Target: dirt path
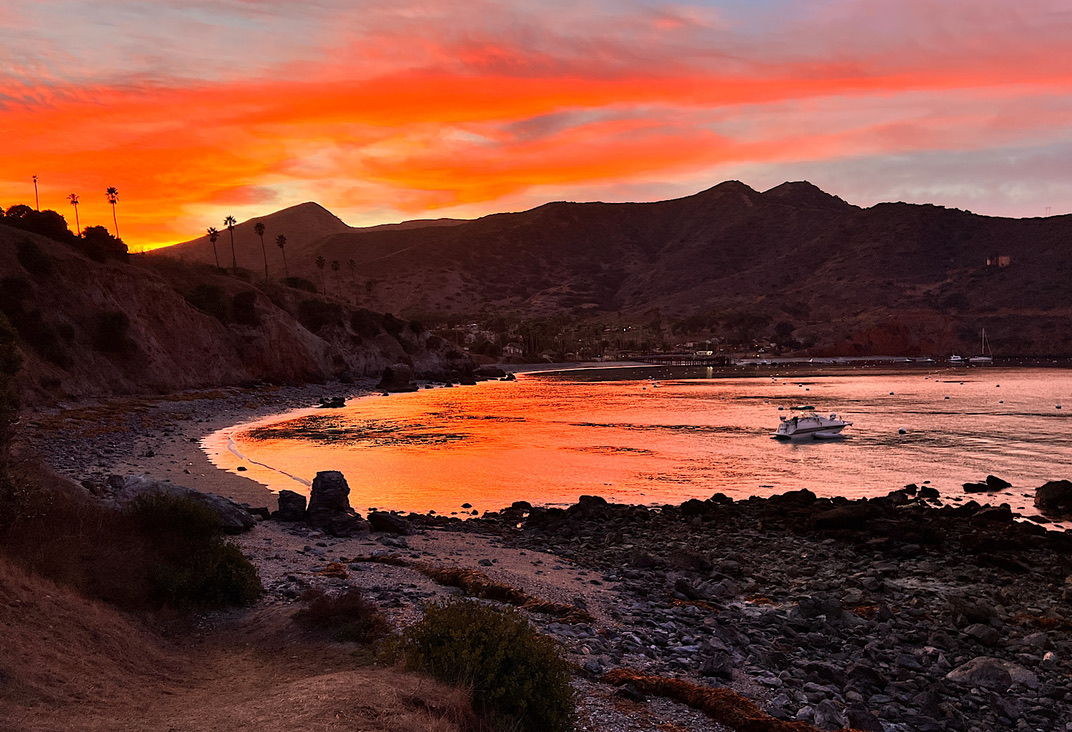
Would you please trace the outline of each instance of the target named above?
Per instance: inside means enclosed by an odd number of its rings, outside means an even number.
[[[450,719],[464,719],[469,711],[465,693],[396,669],[375,666],[370,649],[334,643],[307,633],[293,623],[287,610],[277,608],[214,618],[214,627],[192,631],[185,637],[164,643],[166,663],[183,668],[186,674],[159,677],[142,673],[111,679],[112,688],[98,688],[93,695],[79,693],[63,704],[41,704],[0,712],[0,728],[30,732],[85,732],[163,730],[170,732],[230,732],[248,730],[262,732],[341,730],[452,732],[461,728]]]

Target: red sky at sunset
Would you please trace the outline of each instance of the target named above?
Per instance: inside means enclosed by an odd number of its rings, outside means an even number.
[[[687,4],[650,1],[425,2],[66,0],[0,2],[0,207],[33,200],[32,175],[40,176],[41,204],[73,219],[65,195],[79,193],[81,223],[112,225],[104,188],[119,187],[119,231],[134,250],[192,238],[230,213],[241,220],[308,200],[317,200],[353,226],[439,216],[470,217],[558,200],[657,200],[688,194],[734,178],[762,190],[784,181],[805,179],[860,206],[887,200],[939,203],[993,215],[1036,216],[1072,211],[1072,8],[1049,0],[725,0]]]

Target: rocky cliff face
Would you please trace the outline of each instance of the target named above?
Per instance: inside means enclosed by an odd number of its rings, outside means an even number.
[[[415,326],[389,315],[354,309],[342,303],[258,279],[243,269],[232,275],[211,267],[137,257],[96,262],[51,239],[0,226],[0,310],[17,330],[25,363],[16,381],[25,404],[46,404],[73,398],[117,394],[162,393],[185,389],[263,381],[290,383],[377,375],[387,366],[401,362],[412,366],[418,375],[441,377],[472,372],[469,358]]]

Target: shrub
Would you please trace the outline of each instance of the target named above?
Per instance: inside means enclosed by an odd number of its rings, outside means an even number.
[[[54,325],[45,321],[38,309],[18,315],[16,322],[18,331],[27,344],[46,360],[60,367],[67,367],[73,362],[63,342],[73,340],[73,328],[68,324]]]
[[[340,305],[316,299],[307,299],[299,302],[297,317],[300,323],[311,332],[316,333],[326,326],[332,324],[341,324],[344,310]]]
[[[422,620],[405,632],[405,652],[413,665],[448,683],[471,686],[476,708],[493,716],[499,728],[529,732],[564,732],[573,728],[574,702],[568,665],[561,657],[554,641],[535,632],[524,618],[512,609],[500,610],[470,600],[428,606]]]
[[[379,334],[381,329],[380,318],[377,314],[367,309],[362,308],[354,311],[351,315],[351,329],[358,335],[366,339],[373,338]]]
[[[135,343],[128,335],[130,322],[128,316],[120,311],[100,311],[97,316],[93,332],[92,342],[95,348],[103,353],[114,356],[130,356],[138,349]]]
[[[20,315],[24,312],[26,304],[32,299],[33,288],[29,280],[23,277],[11,276],[0,279],[0,311],[14,323]]]
[[[50,210],[38,211],[24,204],[19,204],[9,208],[4,216],[2,223],[11,227],[38,234],[59,242],[69,242],[74,239],[63,216],[55,211]]]
[[[336,640],[363,643],[368,643],[381,639],[390,633],[390,626],[383,614],[376,606],[364,598],[359,590],[351,588],[338,595],[330,595],[319,589],[310,589],[301,598],[309,604],[294,615],[295,619],[307,625],[331,632]]]
[[[84,230],[82,238],[74,240],[75,248],[92,260],[103,263],[110,258],[123,260],[127,259],[128,251],[127,246],[122,241],[114,236],[103,226],[90,226]]]
[[[134,532],[148,543],[148,599],[152,605],[184,608],[250,604],[261,594],[262,588],[257,571],[236,546],[223,540],[220,520],[209,508],[191,498],[177,497],[158,493],[141,496],[130,504],[123,513],[131,520]]]
[[[296,289],[312,293],[316,293],[317,291],[315,284],[307,279],[295,276],[291,276],[283,279],[283,283],[287,286]]]
[[[21,358],[17,349],[15,332],[4,315],[0,312],[0,494],[3,494],[2,485],[4,481],[3,468],[3,459],[6,452],[6,441],[8,426],[14,421],[18,405],[14,390],[11,386],[11,382],[21,366]]]
[[[252,326],[256,326],[260,324],[260,319],[255,306],[256,296],[256,292],[252,290],[248,290],[236,294],[232,299],[232,311],[235,322],[243,325]]]
[[[385,313],[382,317],[382,326],[386,332],[397,337],[406,325],[406,321],[399,318],[390,313]]]
[[[229,321],[229,313],[228,304],[223,290],[220,286],[205,284],[199,284],[191,291],[184,294],[184,299],[192,306],[225,323]]]
[[[27,238],[17,243],[17,259],[24,269],[36,278],[47,277],[52,271],[52,261],[33,241]]]

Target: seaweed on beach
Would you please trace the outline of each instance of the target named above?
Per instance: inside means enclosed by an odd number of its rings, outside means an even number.
[[[653,675],[626,668],[611,670],[604,678],[605,682],[616,685],[630,684],[641,693],[666,697],[685,704],[690,707],[704,712],[709,718],[738,732],[818,732],[817,727],[801,721],[788,721],[776,719],[765,713],[752,701],[727,688],[714,688],[699,685],[687,680]]]
[[[273,424],[253,428],[243,433],[243,437],[254,441],[287,440],[318,444],[375,447],[392,447],[418,445],[433,446],[463,441],[469,437],[467,433],[432,429],[412,424],[402,424],[380,420],[355,420],[344,416],[315,414]]]
[[[476,570],[454,567],[448,567],[413,561],[394,555],[354,557],[351,562],[364,562],[411,568],[441,585],[459,588],[469,596],[492,600],[519,607],[530,612],[545,614],[558,618],[560,622],[571,624],[594,622],[592,616],[585,610],[572,605],[543,600],[511,586],[493,580],[485,574]]]

